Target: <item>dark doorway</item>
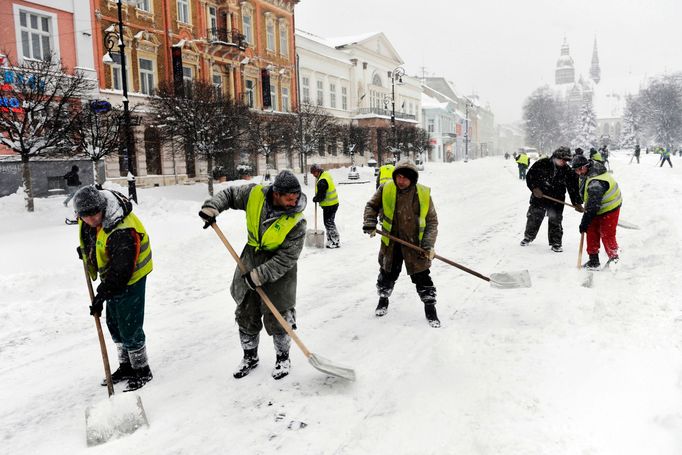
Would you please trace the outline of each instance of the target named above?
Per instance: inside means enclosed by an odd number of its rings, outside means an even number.
[[[185,144],[185,149],[186,171],[188,177],[192,178],[196,177],[195,156],[192,144]]]
[[[145,131],[144,136],[145,151],[147,174],[150,175],[162,175],[161,143],[160,138],[157,128],[148,127]]]

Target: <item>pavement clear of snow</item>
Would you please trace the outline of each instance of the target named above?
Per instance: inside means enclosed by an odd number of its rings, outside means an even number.
[[[400,277],[385,318],[375,318],[378,239],[362,235],[362,210],[375,189],[370,169],[360,167],[361,179],[372,183],[338,186],[341,205],[337,217],[343,246],[336,250],[305,249],[299,261],[298,334],[311,351],[356,369],[356,383],[326,377],[311,367],[293,344],[291,376],[276,382],[269,376],[275,359],[270,337],[261,337],[260,366],[243,380],[231,378],[241,356],[229,287],[235,265],[216,235],[203,227],[196,213],[207,196],[205,184],[139,189],[140,205],[133,208],[150,232],[155,268],[148,280],[145,328],[154,380],[139,391],[151,426],[93,449],[86,449],[84,409],[107,397],[106,388],[99,386],[103,370],[82,267],[76,256],[76,227],[63,224],[70,212],[59,198],[37,199],[35,213],[25,213],[21,194],[0,198],[0,297],[0,453],[185,454],[245,453],[254,454],[682,454],[682,283],[676,276],[682,255],[680,162],[673,156],[674,169],[654,167],[657,156],[642,154],[642,164],[628,164],[629,154],[615,151],[610,161],[624,196],[621,218],[640,226],[642,230],[617,230],[622,259],[616,270],[595,274],[593,288],[582,287],[583,272],[576,270],[579,214],[567,207],[564,213],[564,253],[551,253],[546,240],[546,222],[530,247],[520,247],[529,193],[511,161],[498,157],[447,164],[428,164],[419,181],[430,186],[440,222],[437,253],[487,275],[500,271],[528,269],[534,286],[527,289],[494,289],[483,281],[438,261],[432,268],[442,329],[430,328],[409,277]],[[239,252],[246,239],[244,212],[225,212],[217,221]],[[115,348],[106,334],[112,364],[116,368]],[[345,169],[331,171],[338,181],[345,180]],[[312,228],[312,203],[305,212]],[[312,197],[312,183],[304,189]]]

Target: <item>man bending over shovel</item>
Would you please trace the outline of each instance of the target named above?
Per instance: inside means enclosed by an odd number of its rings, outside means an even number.
[[[419,171],[411,161],[403,161],[397,165],[392,175],[392,179],[380,186],[365,207],[364,216],[363,231],[372,237],[376,234],[377,216],[381,213],[382,221],[382,230],[398,238],[418,246],[427,252],[424,255],[410,248],[400,245],[386,237],[382,237],[379,258],[380,270],[376,285],[380,298],[374,314],[379,317],[386,315],[391,294],[404,262],[408,273],[424,306],[426,318],[431,327],[441,327],[435,307],[436,301],[436,289],[430,277],[431,262],[435,256],[435,246],[438,222],[436,211],[430,196],[430,188],[417,183]]]
[[[272,375],[275,380],[288,376],[290,367],[289,352],[291,339],[262,301],[256,291],[256,287],[262,287],[284,319],[294,328],[297,278],[297,262],[305,241],[306,223],[303,214],[307,200],[295,175],[285,169],[277,175],[272,185],[266,186],[251,184],[226,188],[204,203],[198,215],[207,222],[205,228],[214,223],[220,212],[229,209],[246,211],[246,225],[248,233],[248,241],[241,254],[241,259],[249,272],[243,275],[237,266],[232,282],[230,292],[237,304],[235,313],[239,331],[240,340],[244,353],[243,358],[233,374],[234,378],[242,378],[258,365],[259,334],[264,324],[267,333],[273,337],[276,354],[276,362]]]

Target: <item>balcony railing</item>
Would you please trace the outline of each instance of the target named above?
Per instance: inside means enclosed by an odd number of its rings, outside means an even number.
[[[215,27],[207,29],[207,39],[210,44],[219,44],[238,47],[241,50],[245,50],[248,46],[245,35],[241,34],[238,30],[234,29],[220,28]]]
[[[391,117],[391,110],[382,108],[374,107],[368,108],[361,108],[357,109],[356,114],[357,115],[375,114],[383,116]],[[416,116],[402,112],[395,112],[395,118],[400,119],[412,120],[416,120]]]

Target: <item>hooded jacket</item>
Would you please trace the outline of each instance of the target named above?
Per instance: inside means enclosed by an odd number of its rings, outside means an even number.
[[[587,201],[581,222],[581,225],[588,226],[597,214],[600,208],[603,196],[609,188],[609,183],[601,180],[592,179],[587,187]],[[602,174],[607,172],[605,165],[599,162],[592,162],[592,164],[589,168],[587,173],[581,180],[580,185],[582,194],[584,191],[584,186],[589,178]]]
[[[416,188],[419,173],[415,165],[410,161],[398,163],[393,173],[394,182],[396,174],[401,172],[412,176],[410,186],[403,190],[397,189],[396,202],[391,234],[412,244],[419,245],[419,212],[420,206]],[[378,258],[381,269],[392,270],[394,248],[400,248],[403,256],[408,275],[412,275],[430,269],[431,261],[412,248],[400,245],[391,240],[387,246],[382,241]],[[383,191],[384,185],[380,185],[370,200],[366,205],[364,213],[364,226],[371,227],[377,227],[377,217],[383,217]],[[426,224],[420,248],[429,249],[434,248],[436,243],[438,222],[436,210],[431,198],[429,198],[429,207],[426,217]]]
[[[306,220],[302,218],[287,235],[285,239],[276,251],[256,251],[255,247],[246,244],[241,254],[241,259],[248,271],[255,269],[262,283],[264,291],[270,298],[277,309],[282,312],[295,307],[296,299],[297,273],[297,262],[304,245],[306,229]],[[228,209],[239,210],[246,210],[250,192],[257,185],[253,184],[228,187],[204,202],[203,207],[211,207],[221,212]],[[266,186],[261,189],[265,195],[265,204],[261,213],[261,219],[259,232],[260,236],[283,214],[303,213],[307,203],[306,195],[301,193],[296,207],[288,211],[284,211],[273,206],[272,199],[272,186]],[[232,296],[239,306],[243,303],[249,290],[238,266],[234,273],[230,290]]]

